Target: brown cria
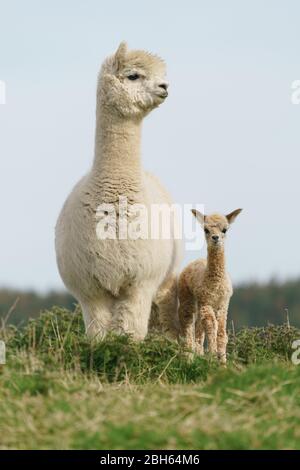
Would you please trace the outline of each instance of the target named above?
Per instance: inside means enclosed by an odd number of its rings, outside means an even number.
[[[225,261],[225,240],[228,229],[242,209],[238,209],[227,215],[214,214],[205,216],[193,208],[192,212],[204,230],[207,244],[208,259],[198,259],[191,263],[184,269],[179,278],[178,285],[180,332],[188,347],[200,355],[204,354],[204,341],[206,335],[209,353],[217,353],[221,362],[226,364],[226,352],[227,340],[226,325],[229,302],[233,292],[230,278],[226,270]]]

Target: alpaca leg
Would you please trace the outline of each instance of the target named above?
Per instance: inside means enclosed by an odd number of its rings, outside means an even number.
[[[208,349],[210,353],[217,353],[217,332],[218,324],[212,307],[208,306],[204,306],[200,308],[200,319],[204,330],[207,337],[208,345]]]
[[[228,338],[226,330],[227,316],[227,312],[226,310],[224,311],[219,311],[217,315],[218,326],[217,339],[217,349],[218,357],[220,361],[222,364],[226,364],[226,350],[227,346]]]
[[[179,308],[180,330],[180,334],[184,339],[188,348],[194,350],[194,319],[195,307],[194,302],[186,301],[181,303]]]
[[[159,307],[156,301],[153,301],[152,303],[150,316],[148,324],[148,333],[150,333],[157,332],[162,330],[162,326],[160,320],[159,311]]]
[[[119,334],[131,334],[135,340],[140,340],[144,339],[147,333],[152,301],[154,290],[151,286],[145,285],[139,285],[141,286],[132,288],[120,296],[121,297],[114,302],[112,320],[110,326],[110,330]]]
[[[85,300],[80,302],[82,309],[83,317],[87,334],[90,338],[94,339],[99,340],[103,339],[107,332],[111,319],[111,299],[104,295],[97,300],[89,301]]]
[[[171,338],[177,338],[178,336],[179,328],[177,316],[177,309],[178,305],[177,294],[177,276],[173,275],[164,281],[164,282],[160,287],[155,299],[155,304],[157,305],[158,313],[158,321],[157,327],[161,329],[163,333],[164,333]]]
[[[200,317],[198,317],[195,324],[195,349],[197,354],[199,355],[203,355],[204,353],[204,346],[205,332],[203,322],[202,322]]]
[[[182,282],[179,286],[178,293],[180,304],[178,312],[179,316],[180,328],[180,334],[184,339],[188,348],[194,350],[194,323],[195,305],[195,301],[192,295],[187,286]]]
[[[194,356],[195,349],[194,328],[194,315],[195,307],[194,302],[190,302],[186,301],[187,302],[181,302],[178,313],[179,313],[180,327],[180,336],[184,339],[185,344],[189,351],[185,353],[188,361],[192,361]]]

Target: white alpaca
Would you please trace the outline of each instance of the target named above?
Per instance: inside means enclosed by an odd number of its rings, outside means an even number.
[[[109,329],[118,333],[130,333],[137,339],[145,338],[152,304],[160,287],[159,299],[164,308],[162,313],[165,330],[169,328],[168,321],[176,315],[169,310],[175,308],[176,297],[169,298],[174,289],[174,282],[181,252],[180,241],[174,240],[174,226],[169,240],[135,239],[98,239],[96,232],[96,214],[98,206],[104,203],[113,204],[117,211],[120,196],[127,198],[129,206],[133,204],[143,204],[149,209],[151,204],[171,204],[170,198],[157,179],[142,169],[140,151],[142,119],[152,110],[163,102],[168,94],[165,78],[165,65],[161,59],[144,51],[128,51],[125,43],[121,43],[116,53],[105,61],[100,72],[97,93],[95,152],[93,165],[89,173],[79,181],[67,199],[58,220],[56,228],[56,250],[58,267],[65,285],[81,304],[87,333],[92,337],[102,338]]]

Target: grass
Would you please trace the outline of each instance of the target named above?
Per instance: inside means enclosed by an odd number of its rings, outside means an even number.
[[[2,328],[0,338],[5,340],[7,348],[7,362],[0,375],[0,412],[1,432],[0,449],[242,449],[296,449],[300,447],[300,369],[291,363],[292,341],[300,338],[300,331],[287,325],[245,329],[230,335],[228,347],[229,359],[227,368],[220,367],[213,357],[206,356],[189,362],[183,347],[162,337],[153,336],[140,343],[134,343],[129,336],[122,337],[108,336],[102,343],[92,344],[85,336],[80,312],[53,308],[20,330],[10,327]]]

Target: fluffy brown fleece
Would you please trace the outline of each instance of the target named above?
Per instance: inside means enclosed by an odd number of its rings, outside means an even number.
[[[199,211],[193,210],[193,213],[204,229],[208,252],[207,260],[203,259],[196,260],[188,265],[181,274],[178,281],[179,313],[181,336],[185,339],[187,346],[199,354],[203,355],[205,335],[207,337],[208,349],[210,353],[217,353],[221,362],[226,364],[226,350],[227,340],[226,325],[229,302],[233,292],[230,278],[226,270],[224,244],[227,231],[230,225],[242,210],[238,209],[226,216],[218,214],[214,214],[207,216],[202,215]]]

